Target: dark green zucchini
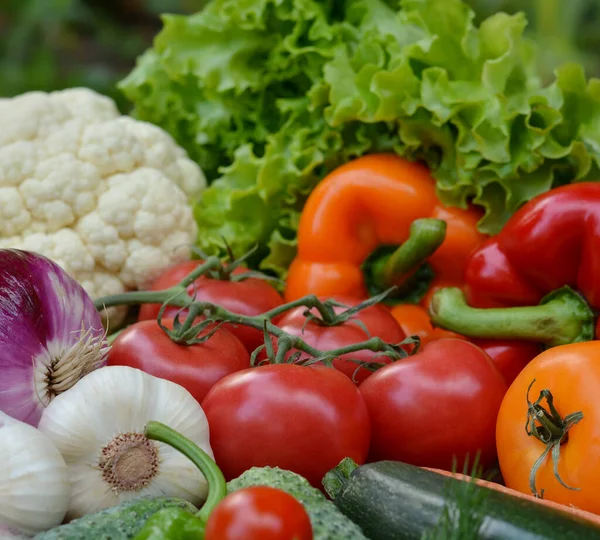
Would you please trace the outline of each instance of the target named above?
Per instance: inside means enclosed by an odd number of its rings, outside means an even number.
[[[371,540],[419,540],[424,537],[437,538],[475,538],[485,540],[585,540],[600,539],[600,527],[596,524],[532,501],[525,500],[469,482],[445,476],[417,467],[398,462],[385,461],[359,466],[347,459],[325,476],[323,483],[327,492],[341,511],[353,520]],[[465,527],[464,534],[431,534],[444,519],[455,522],[445,526]],[[466,489],[469,493],[467,501],[464,496]]]

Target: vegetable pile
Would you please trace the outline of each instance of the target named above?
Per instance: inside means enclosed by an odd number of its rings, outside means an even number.
[[[14,231],[0,238],[0,538],[150,540],[283,540],[600,539],[600,461],[599,277],[600,187],[595,144],[597,81],[586,83],[579,67],[564,67],[552,87],[541,88],[532,72],[532,45],[522,40],[523,18],[498,14],[475,29],[470,11],[458,0],[316,2],[312,0],[216,0],[192,17],[165,16],[165,28],[123,86],[136,103],[136,115],[162,127],[112,115],[112,104],[82,89],[14,98],[13,123],[0,139],[0,202],[0,231]],[[17,104],[54,106],[27,118]],[[99,290],[91,285],[112,272],[115,286]],[[54,243],[88,231],[84,257],[81,242]],[[2,195],[22,198],[23,206],[2,204]],[[52,189],[70,173],[62,196]],[[212,183],[205,190],[203,169]]]
[[[328,172],[352,158],[378,151],[391,151],[426,162],[437,181],[438,192],[444,204],[463,207],[471,200],[485,211],[478,228],[484,233],[496,233],[520,204],[556,185],[598,177],[600,100],[597,81],[587,82],[580,65],[564,65],[550,85],[543,87],[536,73],[535,45],[522,36],[526,23],[524,15],[495,14],[476,28],[470,8],[460,0],[253,0],[241,3],[236,0],[218,0],[193,16],[167,15],[152,48],[139,59],[137,67],[119,86],[135,106],[134,115],[165,128],[204,169],[211,184],[194,206],[199,227],[198,244],[207,252],[223,251],[223,236],[236,252],[244,252],[257,243],[262,247],[257,257],[262,267],[284,273],[294,252],[299,210],[307,194]]]

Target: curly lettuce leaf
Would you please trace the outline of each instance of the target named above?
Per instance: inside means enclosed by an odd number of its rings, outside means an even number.
[[[204,10],[191,16],[167,15],[153,48],[140,58],[136,69],[119,85],[135,106],[134,115],[166,128],[203,168],[212,183],[195,204],[199,246],[207,252],[222,252],[226,242],[239,254],[258,244],[254,264],[282,275],[295,253],[296,232],[302,205],[310,191],[331,169],[354,157],[378,151],[391,151],[428,164],[436,180],[439,197],[448,205],[476,204],[485,210],[478,228],[487,233],[497,232],[517,208],[531,198],[559,184],[599,178],[600,134],[600,81],[587,81],[581,67],[571,65],[560,68],[552,85],[543,87],[537,75],[535,46],[524,37],[525,16],[499,13],[475,27],[471,9],[459,0],[212,0]]]

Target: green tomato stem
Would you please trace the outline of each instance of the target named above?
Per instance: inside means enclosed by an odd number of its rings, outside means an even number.
[[[145,436],[149,439],[158,441],[167,444],[180,452],[193,462],[203,474],[207,481],[208,485],[208,495],[204,504],[200,510],[196,515],[203,523],[206,523],[211,513],[218,504],[227,494],[226,481],[221,471],[213,460],[208,454],[189,439],[166,425],[155,421],[151,421],[146,425],[145,432]]]
[[[315,308],[324,320],[332,321],[336,316],[343,322],[344,314],[336,315],[333,308],[335,304],[329,301],[323,302],[314,295],[307,296],[277,307],[257,316],[248,316],[234,313],[220,306],[207,302],[199,302],[190,297],[182,285],[178,285],[167,290],[159,291],[136,291],[100,298],[95,303],[98,308],[122,305],[133,305],[147,303],[162,303],[163,307],[167,305],[189,309],[189,313],[181,328],[166,331],[174,341],[181,342],[185,333],[185,338],[193,339],[215,321],[242,325],[266,332],[274,337],[289,350],[294,349],[301,351],[312,357],[302,363],[312,364],[319,361],[331,366],[332,360],[342,355],[365,350],[375,351],[395,360],[403,358],[409,355],[402,347],[405,343],[389,344],[377,337],[329,351],[320,350],[310,345],[300,338],[287,333],[272,323],[271,319],[297,307]],[[190,324],[201,314],[207,318],[195,325]],[[371,299],[362,304],[366,306],[371,305],[375,299]],[[352,313],[356,313],[359,306],[347,310]],[[279,362],[283,356],[283,352],[277,355]]]
[[[566,442],[570,428],[585,418],[581,411],[570,413],[563,418],[554,405],[553,396],[549,389],[543,389],[535,402],[531,402],[529,398],[530,390],[535,382],[534,378],[528,387],[526,397],[528,410],[527,417],[526,432],[528,436],[532,436],[545,445],[545,449],[533,465],[530,474],[530,485],[531,493],[537,497],[542,497],[544,492],[538,492],[536,485],[537,471],[551,453],[555,478],[565,488],[576,491],[580,489],[566,484],[562,479],[559,473],[558,468],[560,457],[561,445]],[[547,403],[544,408],[544,399]]]

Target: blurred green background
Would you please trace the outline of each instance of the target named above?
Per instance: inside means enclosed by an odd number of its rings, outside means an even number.
[[[159,13],[189,13],[199,10],[206,0],[0,0],[0,96],[11,96],[31,90],[52,90],[75,86],[91,87],[114,98],[122,110],[127,110],[127,104],[115,89],[115,83],[131,70],[137,57],[150,45],[153,37],[161,28]],[[521,10],[527,13],[530,23],[528,32],[540,45],[540,69],[546,79],[550,79],[556,66],[568,61],[575,61],[583,64],[590,76],[600,76],[600,0],[469,0],[480,19],[500,10],[511,12]]]

